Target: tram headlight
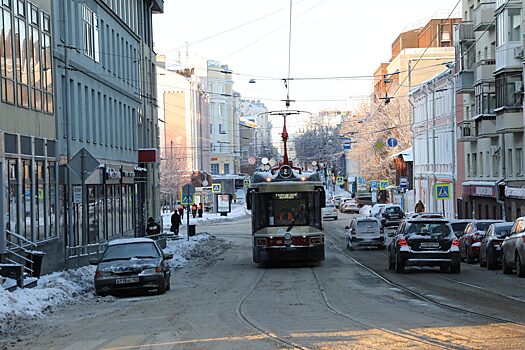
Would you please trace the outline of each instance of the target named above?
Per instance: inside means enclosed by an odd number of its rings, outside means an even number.
[[[267,178],[266,179],[267,182],[271,182],[271,178],[269,177]]]
[[[284,236],[284,239],[287,240],[291,240],[291,236],[292,237],[290,233],[286,233]]]
[[[301,181],[305,181],[306,179],[305,175],[304,177],[303,175],[301,178]]]

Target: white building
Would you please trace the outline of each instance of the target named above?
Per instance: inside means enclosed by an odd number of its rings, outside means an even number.
[[[434,78],[422,84],[417,88],[412,90],[409,95],[413,108],[413,123],[414,143],[413,147],[414,157],[414,180],[415,202],[421,199],[425,206],[426,211],[435,212],[442,212],[444,207],[446,217],[455,217],[454,181],[456,177],[455,120],[455,96],[452,70],[447,70]],[[434,184],[449,184],[449,200],[436,200]]]

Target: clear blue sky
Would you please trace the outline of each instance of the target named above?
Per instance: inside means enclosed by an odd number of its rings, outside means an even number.
[[[234,72],[235,88],[243,97],[262,100],[270,109],[284,109],[284,104],[278,101],[286,98],[286,91],[282,79],[288,76],[289,0],[165,0],[165,13],[154,17],[155,50],[160,54],[166,53],[169,61],[176,61],[179,54],[185,58],[187,41],[190,56],[196,55],[228,65]],[[371,76],[380,63],[389,61],[391,44],[400,32],[413,28],[423,23],[433,16],[446,18],[459,0],[294,0],[292,5],[291,78],[310,77]],[[352,97],[367,95],[371,92],[371,80],[332,80],[292,81],[290,87],[290,98],[298,101],[291,108],[314,111],[324,108],[339,108],[353,106]],[[248,84],[249,79],[259,76],[277,78],[273,80],[258,80],[256,84]],[[461,0],[455,12],[461,14]]]

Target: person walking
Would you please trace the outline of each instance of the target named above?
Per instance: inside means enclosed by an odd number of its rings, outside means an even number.
[[[203,214],[203,203],[199,203],[199,206],[197,211],[198,213],[198,217],[201,218],[202,218]]]
[[[183,220],[184,218],[184,208],[180,203],[178,207],[178,212],[180,216],[180,219]]]
[[[180,226],[182,223],[181,218],[177,210],[172,214],[171,219],[171,227],[170,231],[172,232],[176,235],[178,235]]]
[[[156,235],[160,233],[160,225],[156,222],[155,221],[153,217],[149,217],[146,229],[146,232],[147,236],[151,236]]]
[[[194,218],[196,217],[197,213],[197,206],[196,204],[192,204],[191,209],[193,219]]]
[[[425,209],[424,205],[421,200],[419,200],[415,207],[415,211],[416,213],[420,213],[425,211]]]

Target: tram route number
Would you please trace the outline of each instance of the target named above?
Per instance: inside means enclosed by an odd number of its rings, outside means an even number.
[[[294,199],[298,197],[298,193],[276,193],[274,197],[277,199],[283,200],[286,199]]]

